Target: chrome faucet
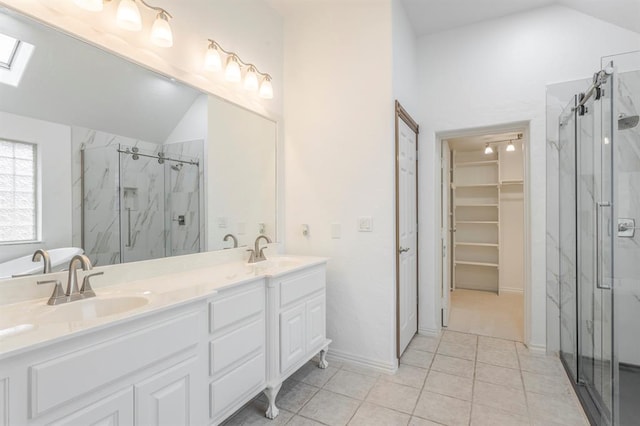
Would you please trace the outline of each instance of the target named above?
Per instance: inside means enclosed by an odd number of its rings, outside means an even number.
[[[51,262],[50,257],[47,251],[43,249],[39,249],[34,252],[32,259],[32,262],[38,262],[42,260],[44,262],[44,266],[43,273],[45,274],[50,273],[52,269],[51,266]]]
[[[69,272],[68,277],[67,288],[65,294],[67,297],[69,302],[83,298],[83,296],[80,292],[78,285],[77,270],[78,266],[80,265],[84,271],[91,270],[92,266],[91,262],[86,255],[75,255],[71,260],[69,264]]]
[[[268,243],[272,243],[272,240],[268,236],[264,235],[259,235],[256,239],[254,245],[254,249],[246,250],[251,252],[251,255],[247,263],[254,263],[266,260],[264,253],[264,250],[268,247],[266,246],[260,248],[260,240],[263,239]]]
[[[237,248],[238,246],[238,239],[232,234],[226,234],[223,239],[225,242],[232,238],[233,242],[233,247],[231,248]]]

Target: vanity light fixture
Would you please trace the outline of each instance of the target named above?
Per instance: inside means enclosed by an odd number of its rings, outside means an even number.
[[[158,12],[150,32],[150,39],[152,43],[160,47],[171,47],[173,44],[173,34],[168,20],[173,16],[162,8],[150,5],[143,0],[139,0],[141,4],[148,8]],[[119,27],[129,31],[140,31],[142,28],[142,20],[140,12],[135,0],[120,0],[116,14],[116,23]],[[97,1],[95,0],[75,0],[77,5],[80,2]]]
[[[273,89],[270,75],[262,72],[253,64],[245,62],[234,52],[228,51],[221,47],[216,41],[210,39],[204,59],[204,70],[214,72],[222,70],[222,62],[221,53],[226,54],[225,78],[231,82],[240,82],[242,79],[242,71],[245,70],[244,75],[243,87],[247,90],[253,92],[257,91],[260,97],[267,99],[273,99]]]
[[[515,150],[515,146],[514,146],[512,141],[510,140],[506,148],[506,151],[509,152],[514,152]]]
[[[490,146],[488,142],[485,147],[484,153],[488,155],[488,154],[492,154],[494,152],[491,146]]]

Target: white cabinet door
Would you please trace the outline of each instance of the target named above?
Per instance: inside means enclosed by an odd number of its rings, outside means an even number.
[[[197,397],[194,387],[194,377],[198,372],[194,370],[198,364],[196,355],[178,364],[151,377],[135,386],[136,425],[154,426],[161,425],[171,426],[192,424],[194,420],[190,419],[191,409],[191,399]]]
[[[306,340],[305,317],[306,305],[303,303],[288,310],[280,314],[280,366],[281,372],[285,372],[291,366],[304,357],[306,350],[305,344]]]
[[[320,347],[325,341],[325,323],[325,295],[320,295],[306,302],[306,351],[308,352]]]
[[[133,389],[129,387],[71,414],[69,414],[49,424],[57,426],[74,426],[78,425],[97,426],[133,426],[134,422],[133,407]]]

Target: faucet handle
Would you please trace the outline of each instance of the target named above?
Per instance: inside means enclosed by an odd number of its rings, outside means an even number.
[[[105,273],[102,271],[100,272],[92,273],[87,275],[83,278],[83,282],[81,287],[80,289],[80,293],[83,297],[84,298],[95,297],[96,295],[90,284],[90,278],[96,276],[102,275]]]
[[[249,257],[248,263],[256,263],[256,252],[253,250],[255,249],[248,249],[245,251],[250,252],[251,252],[250,259]]]
[[[55,283],[54,290],[47,303],[49,305],[55,305],[66,302],[67,297],[64,291],[60,280],[45,280],[43,281],[37,281],[38,286],[39,285]]]

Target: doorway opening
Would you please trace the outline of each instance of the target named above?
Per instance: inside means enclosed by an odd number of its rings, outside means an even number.
[[[526,295],[525,274],[526,207],[525,186],[526,129],[522,128],[441,138],[441,170],[442,306],[442,326],[450,330],[525,342],[525,299]]]

